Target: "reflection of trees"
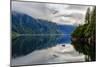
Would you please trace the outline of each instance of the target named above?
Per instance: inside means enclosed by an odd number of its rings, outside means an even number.
[[[83,25],[78,26],[74,32],[72,34],[73,39],[72,37],[72,43],[76,50],[80,53],[82,53],[86,55],[86,61],[95,61],[95,56],[96,58],[95,54],[95,50],[96,46],[95,42],[96,28],[96,8],[95,6],[91,12],[89,8],[88,7],[85,19],[85,24]]]
[[[95,61],[95,45],[92,45],[88,43],[83,40],[79,40],[77,41],[72,41],[72,43],[73,45],[77,52],[78,51],[80,53],[82,53],[86,55],[85,59],[87,60],[85,61]]]

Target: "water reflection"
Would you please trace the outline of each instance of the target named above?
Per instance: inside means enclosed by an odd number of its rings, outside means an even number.
[[[19,36],[21,37],[16,37],[16,38],[12,40],[12,56],[15,57],[22,56],[30,53],[35,50],[38,50],[43,49],[57,45],[57,40],[59,39],[56,39],[60,36]]]
[[[71,41],[71,36],[69,35],[70,36],[62,35],[56,35],[52,36],[48,35],[50,36],[21,36],[17,37],[14,39],[12,39],[12,56],[13,58],[26,55],[36,50],[39,50],[49,48],[57,45],[58,44],[70,43]]]
[[[73,45],[71,45],[71,36],[69,35],[70,36],[66,35],[55,35],[57,36],[53,35],[52,36],[50,35],[48,36],[23,36],[15,37],[17,38],[13,39],[12,44],[12,55],[13,57],[12,62],[12,66],[17,65],[23,65],[38,64],[54,63],[72,62],[76,62],[85,61],[84,58],[86,57],[82,54],[81,54],[74,49]]]
[[[77,51],[80,53],[83,53],[85,56],[85,61],[95,61],[96,60],[96,56],[95,51],[96,51],[95,42],[91,41],[93,42],[88,42],[87,38],[83,39],[85,38],[81,38],[81,39],[74,41],[72,39],[72,43],[74,47],[76,50]]]

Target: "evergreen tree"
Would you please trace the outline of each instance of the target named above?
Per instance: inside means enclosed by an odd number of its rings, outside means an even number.
[[[86,13],[85,22],[88,23],[89,23],[90,19],[90,8],[88,8]]]

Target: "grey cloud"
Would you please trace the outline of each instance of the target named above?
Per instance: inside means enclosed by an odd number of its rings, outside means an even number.
[[[83,14],[79,13],[73,13],[68,16],[73,17],[80,19],[84,18],[83,17]]]
[[[81,13],[72,13],[68,15],[65,14],[56,16],[57,17],[71,17],[81,19],[83,18],[83,14]]]
[[[49,12],[53,14],[56,14],[60,11],[53,9],[47,8]]]
[[[81,5],[68,5],[70,6],[65,9],[76,10],[85,10],[88,6],[83,5],[85,6]]]
[[[15,1],[17,2],[13,1],[12,4],[12,11],[15,11],[24,13],[36,18],[38,18],[45,19],[48,13],[47,14],[47,9],[46,4],[36,3],[31,2],[33,3],[30,2],[19,2]]]
[[[84,13],[86,10],[87,6],[73,5],[63,5],[59,4],[61,5],[57,4],[51,4],[51,5],[47,3],[43,3],[29,2],[17,2],[13,1],[12,4],[12,11],[15,10],[13,11],[18,11],[29,15],[35,18],[45,19],[46,20],[53,21],[57,23],[65,21],[64,24],[66,21],[70,21],[72,17],[72,19],[74,19],[79,20],[77,19],[82,20],[83,20],[84,14]],[[66,19],[66,18],[70,18],[70,19]],[[74,22],[69,22],[72,23]]]

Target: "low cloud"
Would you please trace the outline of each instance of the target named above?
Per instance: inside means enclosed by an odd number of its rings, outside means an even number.
[[[74,10],[86,10],[87,8],[87,6],[83,5],[68,5],[70,6],[65,9]]]

